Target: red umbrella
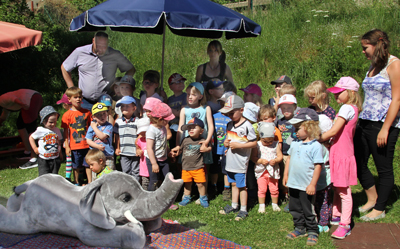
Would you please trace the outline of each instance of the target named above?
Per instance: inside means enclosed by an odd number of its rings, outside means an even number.
[[[30,46],[34,46],[40,44],[42,40],[42,32],[26,28],[24,25],[22,25],[0,21],[0,53],[3,53],[19,49]]]

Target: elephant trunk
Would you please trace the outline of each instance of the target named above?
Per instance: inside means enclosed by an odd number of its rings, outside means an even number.
[[[165,179],[160,188],[153,192],[144,191],[142,194],[144,198],[139,198],[144,201],[139,204],[139,209],[137,206],[135,211],[133,210],[134,217],[140,221],[144,221],[153,220],[159,217],[168,210],[175,200],[183,184],[183,180],[180,179],[176,180],[174,179],[172,174],[168,173],[165,178]]]

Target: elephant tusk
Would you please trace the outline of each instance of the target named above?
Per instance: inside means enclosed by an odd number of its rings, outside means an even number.
[[[125,217],[131,222],[135,224],[139,223],[139,222],[132,214],[128,209],[124,214]]]

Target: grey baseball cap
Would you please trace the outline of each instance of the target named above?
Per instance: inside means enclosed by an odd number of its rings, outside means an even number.
[[[232,95],[226,99],[225,104],[223,108],[218,111],[222,113],[227,113],[235,109],[242,108],[244,108],[244,102],[242,98],[241,98],[237,95]]]

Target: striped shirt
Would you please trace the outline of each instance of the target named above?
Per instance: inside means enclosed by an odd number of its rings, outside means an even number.
[[[122,117],[117,119],[114,126],[114,132],[115,134],[119,134],[119,138],[121,155],[128,156],[136,156],[136,148],[135,141],[137,137],[137,122],[139,119],[133,116],[129,119],[129,120],[122,116]]]

